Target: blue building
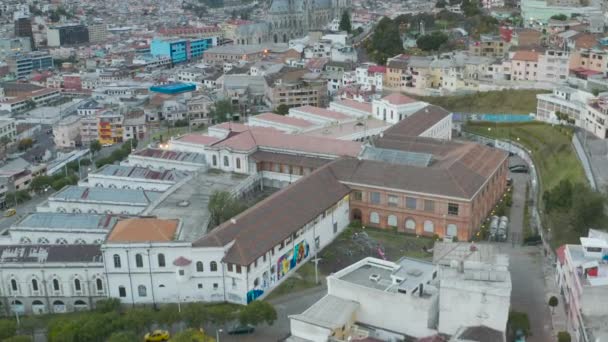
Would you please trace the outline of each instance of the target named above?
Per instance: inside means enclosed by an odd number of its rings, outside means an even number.
[[[185,92],[195,91],[197,87],[193,84],[183,83],[172,83],[170,84],[153,86],[149,88],[150,91],[165,94],[173,95]]]
[[[15,77],[18,79],[26,78],[35,71],[42,71],[50,69],[54,67],[53,58],[46,52],[30,52],[24,54],[16,53],[18,54],[9,55],[6,60],[9,67],[10,72],[14,73]]]
[[[173,64],[183,63],[194,59],[202,57],[204,51],[216,45],[218,39],[214,37],[212,38],[186,39],[176,39],[166,40],[158,38],[153,39],[150,48],[150,53],[155,57],[167,56],[171,58]]]

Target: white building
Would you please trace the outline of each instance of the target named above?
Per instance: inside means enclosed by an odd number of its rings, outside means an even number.
[[[67,244],[94,244],[99,245],[105,240],[106,236],[117,221],[117,217],[112,215],[104,214],[35,212],[28,215],[18,221],[5,231],[10,235],[11,244],[35,244],[39,245],[58,244],[62,245]]]
[[[36,208],[38,212],[83,213],[99,213],[116,214],[137,215],[143,211],[155,200],[161,196],[160,192],[130,189],[119,189],[92,187],[72,186],[68,186],[51,195],[46,203]]]
[[[375,118],[384,121],[386,121],[393,124],[398,122],[417,111],[427,106],[428,104],[424,102],[415,100],[399,93],[394,93],[379,99],[373,100],[372,105],[372,113]]]
[[[189,172],[178,170],[172,170],[156,171],[151,169],[139,167],[108,164],[92,173],[88,173],[88,178],[83,182],[78,185],[85,186],[120,189],[132,189],[152,191],[165,191],[185,178],[189,177]]]
[[[204,170],[206,167],[205,155],[200,153],[190,152],[182,152],[165,150],[161,149],[146,148],[130,154],[127,160],[122,162],[121,165],[144,167],[159,170],[170,170],[191,171]]]
[[[77,144],[80,135],[81,127],[80,120],[81,122],[81,117],[76,115],[71,115],[62,119],[53,126],[53,138],[55,145],[59,148],[74,148]]]
[[[7,117],[3,117],[1,118],[0,119],[0,139],[6,137],[8,138],[10,142],[15,142],[17,134],[16,129],[15,119]]]
[[[85,310],[93,308],[98,300],[108,298],[107,286],[100,247],[96,245],[9,245],[0,247],[0,295],[1,301],[0,311],[7,315],[14,315],[15,311],[21,314],[28,314],[63,313],[73,311]]]

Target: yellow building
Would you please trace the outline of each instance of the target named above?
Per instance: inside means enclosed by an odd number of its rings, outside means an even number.
[[[111,145],[117,143],[121,143],[123,140],[123,122],[124,118],[121,114],[117,114],[109,111],[103,113],[98,116],[98,136],[99,142],[103,145]]]

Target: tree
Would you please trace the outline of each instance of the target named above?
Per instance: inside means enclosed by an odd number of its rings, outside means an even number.
[[[2,340],[6,339],[15,335],[16,331],[16,322],[12,320],[5,319],[1,319],[0,322],[0,340]]]
[[[558,304],[559,302],[557,297],[555,296],[551,296],[548,302],[548,304],[551,308],[552,314],[553,314],[555,308]]]
[[[573,188],[572,206],[570,210],[572,219],[571,224],[580,234],[586,236],[587,234],[588,228],[599,224],[603,218],[605,202],[605,197],[600,192],[594,191],[584,184],[578,183]]]
[[[339,30],[342,31],[346,31],[347,33],[351,33],[352,29],[351,20],[349,12],[346,10],[344,11],[343,11],[339,25]]]
[[[218,100],[214,105],[210,112],[210,115],[214,123],[222,123],[227,121],[231,121],[232,117],[234,113],[234,108],[230,100]]]
[[[530,332],[530,324],[528,316],[526,313],[522,312],[511,311],[509,314],[508,323],[509,329],[513,335],[517,330],[521,330],[525,336],[528,336]]]
[[[162,326],[169,327],[181,319],[180,313],[176,304],[168,304],[160,308],[156,314],[156,320],[155,318],[156,323]]]
[[[373,60],[379,64],[384,65],[387,59],[395,56],[404,52],[403,45],[399,31],[399,25],[388,17],[383,17],[377,24],[370,41],[367,42],[367,50]]]
[[[171,339],[172,342],[215,342],[215,339],[206,335],[202,330],[187,329],[174,335]]]
[[[465,16],[466,17],[470,17],[475,16],[481,14],[481,10],[479,6],[479,2],[476,0],[463,0],[461,4],[461,8]]]
[[[277,114],[283,115],[287,115],[289,112],[289,106],[288,106],[285,104],[280,104],[275,110],[274,112]]]
[[[446,0],[438,0],[436,3],[435,7],[438,8],[445,8],[447,4]]]
[[[34,341],[34,338],[32,336],[24,335],[16,335],[9,338],[2,340],[2,342],[30,342]]]
[[[110,299],[105,299],[97,301],[96,304],[96,311],[103,313],[113,312],[117,312],[120,310],[120,306],[121,304],[119,299],[117,298],[108,298]]]
[[[241,324],[245,324],[258,325],[264,322],[271,326],[277,318],[277,314],[276,311],[272,305],[265,301],[256,300],[250,303],[239,311],[239,320]]]
[[[35,333],[37,329],[44,327],[44,322],[38,318],[34,316],[30,316],[28,317],[24,317],[21,321],[19,329],[21,334],[26,334],[30,335],[32,339],[35,337]]]
[[[571,336],[569,332],[565,331],[561,331],[557,333],[558,342],[571,342]]]
[[[90,142],[89,149],[91,153],[93,156],[98,152],[100,151],[102,147],[100,142],[98,141],[100,140],[94,140]]]
[[[434,51],[439,50],[440,47],[448,41],[448,36],[443,33],[437,31],[428,35],[424,35],[417,39],[416,43],[419,48],[425,51]]]
[[[196,302],[194,303],[190,303],[183,308],[182,313],[183,318],[190,327],[195,327],[197,328],[202,326],[208,319],[208,315],[205,304]]]
[[[145,331],[153,321],[152,316],[152,311],[145,309],[129,309],[122,318],[125,324],[126,328],[134,331],[137,333],[141,333]]]
[[[557,14],[552,16],[551,15],[551,19],[557,20],[560,21],[564,21],[568,19],[568,16],[564,14]]]
[[[18,142],[18,147],[19,151],[25,151],[32,147],[33,145],[33,140],[30,138],[24,138]]]
[[[11,143],[12,142],[10,138],[7,136],[2,136],[4,137],[0,138],[0,146],[2,146],[2,149],[5,150],[7,145]]]
[[[211,227],[215,227],[244,211],[248,207],[237,199],[233,198],[229,192],[225,191],[214,191],[210,197],[208,205],[208,209],[211,215],[210,223]]]
[[[107,341],[110,342],[127,342],[138,341],[140,338],[134,332],[130,331],[118,331],[120,332],[115,332],[111,334]]]
[[[207,307],[208,319],[211,323],[221,326],[225,325],[228,322],[232,321],[235,317],[235,310],[234,306],[223,304],[219,304],[217,305],[212,305]]]
[[[30,189],[35,192],[39,193],[43,191],[52,185],[53,179],[52,177],[48,176],[41,175],[41,176],[36,177],[31,181],[30,185]]]

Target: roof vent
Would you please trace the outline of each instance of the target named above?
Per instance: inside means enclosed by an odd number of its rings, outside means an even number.
[[[177,204],[178,207],[188,207],[190,204],[190,202],[186,200],[179,202]]]
[[[380,275],[376,274],[372,274],[369,276],[369,280],[373,282],[379,282],[380,278],[381,278]]]

